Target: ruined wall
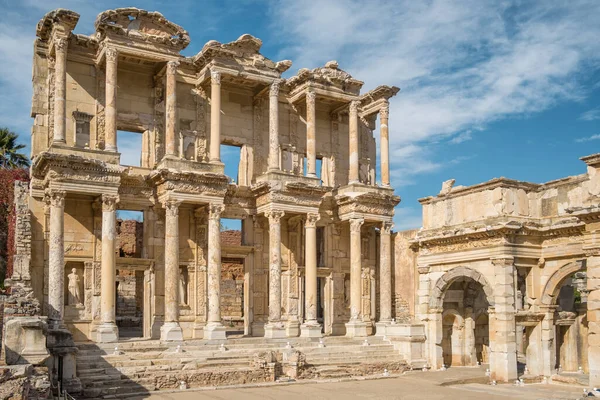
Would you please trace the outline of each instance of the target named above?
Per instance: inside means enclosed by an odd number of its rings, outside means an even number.
[[[138,258],[142,257],[143,241],[143,230],[144,226],[143,222],[132,220],[117,220],[117,244],[119,255],[120,257],[131,258]]]
[[[416,264],[417,254],[410,246],[410,241],[414,239],[419,230],[409,230],[396,233],[393,237],[392,263],[393,273],[393,289],[394,293],[393,304],[393,314],[398,322],[410,322],[415,314],[415,303],[418,274],[416,271]]]

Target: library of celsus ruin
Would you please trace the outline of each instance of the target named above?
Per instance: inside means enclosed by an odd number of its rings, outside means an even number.
[[[362,91],[363,83],[340,68],[335,61],[285,77],[293,62],[271,60],[260,54],[261,40],[247,34],[228,44],[210,40],[194,57],[180,54],[191,43],[187,31],[155,12],[123,7],[98,14],[92,36],[73,33],[80,15],[62,8],[48,13],[37,26],[33,66],[31,182],[16,187],[17,252],[10,284],[16,294],[39,300],[40,311],[19,323],[5,317],[4,352],[7,362],[45,362],[64,386],[90,397],[114,394],[116,390],[152,390],[214,384],[202,371],[221,350],[235,358],[220,384],[274,380],[278,362],[287,376],[327,376],[319,366],[350,361],[368,367],[351,369],[355,373],[412,368],[434,369],[489,364],[490,378],[505,383],[524,373],[516,367],[523,362],[526,376],[551,378],[563,371],[590,374],[590,385],[600,385],[600,233],[600,155],[584,157],[588,173],[539,185],[501,178],[466,188],[446,181],[439,195],[422,199],[424,221],[421,230],[392,232],[394,209],[401,202],[390,183],[388,103],[400,90],[392,85]],[[140,135],[139,165],[124,165],[119,135]],[[240,232],[223,231],[224,219],[240,221]],[[237,163],[237,176],[225,175],[226,163]],[[156,363],[135,355],[144,351],[165,362]],[[226,158],[223,149],[234,148],[237,156]],[[346,357],[335,352],[336,346],[354,354]],[[127,212],[141,216],[137,221],[126,220]],[[283,356],[272,349],[280,342]]]

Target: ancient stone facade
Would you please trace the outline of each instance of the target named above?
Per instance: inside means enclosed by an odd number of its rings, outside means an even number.
[[[400,89],[383,85],[361,94],[363,83],[341,69],[335,61],[311,70],[303,68],[287,80],[281,75],[291,67],[291,60],[273,61],[260,54],[261,40],[247,34],[230,43],[208,42],[196,56],[184,57],[180,53],[191,41],[187,32],[158,13],[125,7],[99,14],[95,23],[95,33],[88,36],[73,33],[80,15],[62,8],[48,13],[37,25],[33,77],[32,178],[29,205],[32,217],[31,262],[32,288],[52,326],[67,326],[76,341],[112,342],[119,340],[119,329],[128,319],[141,317],[142,337],[169,341],[189,338],[226,339],[223,317],[240,318],[245,334],[272,338],[331,335],[365,336],[391,323],[393,305],[391,223],[398,198],[389,184],[388,102]],[[122,130],[142,136],[139,167],[121,165],[117,137]],[[238,146],[241,150],[236,184],[225,175],[220,145]],[[242,219],[242,230],[237,243],[219,235],[221,218]],[[143,211],[143,224],[116,220],[116,210]],[[375,171],[377,150],[374,136],[379,115],[381,171]]]
[[[582,157],[587,166],[587,173],[542,184],[536,184],[500,178],[469,187],[454,186],[454,180],[446,181],[438,195],[419,200],[423,206],[423,227],[420,231],[401,232],[396,237],[396,279],[405,278],[396,291],[401,293],[411,313],[426,326],[426,350],[428,363],[434,368],[455,365],[489,364],[492,378],[499,381],[511,381],[517,378],[517,358],[526,365],[525,375],[551,377],[564,372],[589,373],[590,385],[598,385],[600,362],[597,339],[598,335],[598,268],[600,200],[600,154]]]

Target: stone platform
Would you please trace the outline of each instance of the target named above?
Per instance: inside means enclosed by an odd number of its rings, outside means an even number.
[[[184,382],[185,388],[234,385],[293,379],[328,379],[358,376],[381,375],[386,368],[392,374],[411,368],[391,342],[377,337],[369,337],[367,346],[362,339],[352,339],[344,337],[329,337],[323,339],[323,343],[314,338],[273,339],[255,338],[230,339],[225,341],[188,340],[177,343],[166,343],[158,341],[126,341],[115,344],[102,344],[82,343],[78,345],[77,366],[78,375],[82,383],[85,398],[121,397],[161,390],[178,389]]]

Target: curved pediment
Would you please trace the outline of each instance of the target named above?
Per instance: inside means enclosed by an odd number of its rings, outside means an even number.
[[[293,88],[299,86],[305,82],[309,81],[327,86],[335,86],[351,93],[358,94],[363,84],[363,82],[353,78],[349,73],[339,68],[337,61],[329,61],[322,67],[315,68],[311,70],[304,68],[300,69],[296,75],[288,79],[287,82],[288,87]]]
[[[56,9],[49,12],[38,22],[36,29],[36,36],[45,41],[49,39],[52,33],[52,30],[58,28],[62,30],[64,34],[68,35],[75,27],[79,19],[80,15],[73,11],[65,9]]]
[[[120,8],[113,10],[108,10],[101,13],[97,16],[95,23],[96,32],[100,35],[100,40],[109,33],[125,36],[131,39],[165,45],[174,48],[179,51],[187,47],[190,41],[189,33],[180,26],[169,21],[160,12],[151,12],[135,8]]]

